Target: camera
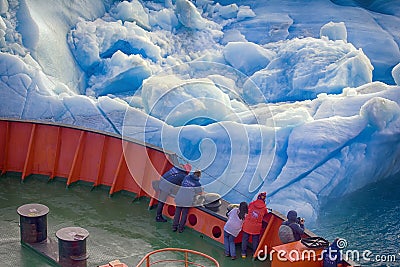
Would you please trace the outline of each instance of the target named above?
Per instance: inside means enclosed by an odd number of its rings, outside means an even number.
[[[304,218],[298,217],[297,218],[296,223],[300,224],[304,224],[305,220]]]

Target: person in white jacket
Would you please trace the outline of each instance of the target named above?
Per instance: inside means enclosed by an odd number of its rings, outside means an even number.
[[[236,259],[236,254],[235,239],[239,234],[242,229],[242,227],[245,216],[248,212],[248,204],[245,202],[241,202],[239,207],[235,207],[228,212],[227,215],[228,219],[224,227],[224,240],[225,256],[229,257],[230,256],[232,260]]]

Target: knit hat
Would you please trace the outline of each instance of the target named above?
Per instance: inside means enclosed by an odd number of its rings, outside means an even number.
[[[296,221],[297,217],[297,212],[294,210],[290,210],[287,215],[288,220],[291,221]]]
[[[183,165],[184,170],[188,173],[191,171],[192,167],[189,163]]]
[[[257,199],[261,199],[261,200],[265,201],[266,197],[266,192],[261,192],[263,193],[258,194]]]

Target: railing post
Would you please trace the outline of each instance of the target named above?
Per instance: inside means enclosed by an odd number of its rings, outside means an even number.
[[[275,216],[272,216],[265,230],[263,235],[260,240],[257,248],[253,256],[255,259],[258,256],[259,252],[262,248],[263,245],[265,248],[265,244],[267,236],[272,226],[275,219]],[[265,255],[266,254],[269,252],[265,251]]]
[[[54,163],[51,174],[49,178],[49,180],[50,180],[54,179],[57,173],[57,167],[59,163],[61,146],[61,139],[62,129],[61,127],[57,127],[57,140],[55,153],[54,158]]]
[[[72,164],[67,180],[67,186],[71,185],[70,184],[79,180],[79,176],[81,169],[83,148],[84,144],[84,137],[86,136],[85,131],[81,131],[77,146],[75,152],[73,159]]]
[[[5,143],[5,147],[3,153],[4,157],[3,160],[3,164],[1,174],[2,175],[6,173],[8,168],[7,164],[8,164],[9,145],[10,133],[11,129],[10,131],[11,126],[9,121],[6,121],[6,126]]]
[[[23,181],[27,176],[31,174],[32,170],[32,160],[33,162],[32,156],[32,152],[34,148],[35,135],[36,129],[36,124],[33,124],[32,127],[29,141],[27,153],[25,159],[24,167],[23,168],[21,180]]]

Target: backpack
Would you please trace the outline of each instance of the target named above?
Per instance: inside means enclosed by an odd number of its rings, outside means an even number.
[[[281,225],[278,232],[281,242],[285,244],[288,243],[296,241],[294,235],[293,231],[291,227],[287,225]]]

